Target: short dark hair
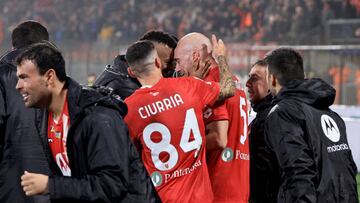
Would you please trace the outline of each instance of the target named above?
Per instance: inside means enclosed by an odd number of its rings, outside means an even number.
[[[125,58],[129,65],[132,66],[135,64],[140,62],[148,57],[151,52],[155,50],[155,48],[152,42],[148,40],[141,40],[143,41],[138,41],[134,43],[127,49]]]
[[[173,49],[175,49],[178,41],[176,37],[166,32],[157,30],[153,30],[145,33],[139,40],[147,40],[164,44]]]
[[[252,68],[257,65],[261,66],[266,67],[267,65],[264,59],[258,59],[256,62],[251,65],[251,69]]]
[[[58,78],[62,82],[66,80],[65,62],[63,57],[61,53],[54,45],[49,42],[43,42],[39,43],[36,43],[32,45],[31,45],[27,48],[17,57],[16,62],[17,66],[21,65],[24,60],[29,60],[33,62],[37,67],[39,71],[40,75],[42,75],[46,73],[49,69],[54,69],[56,74]]]
[[[304,79],[305,75],[304,76],[303,60],[300,54],[296,51],[290,48],[279,48],[272,51],[268,54],[265,56],[264,60],[268,66],[269,73],[274,74],[277,78],[280,84],[280,85],[284,86],[285,85],[292,80],[296,79],[300,80]]]
[[[12,40],[12,46],[17,49],[22,48],[41,41],[44,40],[49,40],[49,34],[46,28],[38,22],[29,20],[31,21],[27,21],[23,22],[16,26],[16,27],[12,32],[11,36]]]

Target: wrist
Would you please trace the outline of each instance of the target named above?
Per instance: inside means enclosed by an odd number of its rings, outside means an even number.
[[[219,55],[217,57],[218,60],[226,60],[226,56],[223,54]]]

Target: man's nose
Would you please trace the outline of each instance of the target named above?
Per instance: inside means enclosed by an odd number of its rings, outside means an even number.
[[[181,69],[179,63],[176,63],[175,70],[176,71],[180,71]]]
[[[20,78],[17,82],[16,87],[17,90],[20,90],[23,86],[22,80]]]
[[[249,88],[251,85],[250,80],[249,78],[246,82],[245,86],[246,84],[246,88],[247,86]]]

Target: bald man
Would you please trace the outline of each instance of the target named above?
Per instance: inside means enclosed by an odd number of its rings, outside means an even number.
[[[205,144],[205,129],[202,117],[204,107],[220,103],[226,98],[234,95],[235,89],[235,84],[231,79],[232,74],[230,73],[227,65],[221,65],[221,80],[219,84],[212,82],[205,82],[191,77],[175,78],[163,78],[160,59],[153,43],[147,40],[134,43],[127,49],[126,58],[130,66],[129,73],[137,78],[143,86],[125,100],[129,110],[124,120],[128,124],[130,136],[139,148],[145,166],[152,179],[160,197],[163,202],[184,203],[200,202],[205,203],[213,203],[212,190],[206,163]],[[218,54],[221,61],[225,64],[223,46],[214,40],[214,52]]]
[[[228,99],[218,107],[214,108],[208,108],[204,113],[203,118],[206,125],[207,157],[207,161],[211,183],[214,194],[214,202],[236,202],[247,203],[249,196],[249,145],[247,137],[247,131],[248,121],[246,99],[244,90],[237,89],[234,97]],[[177,62],[177,70],[181,70],[185,75],[190,76],[194,75],[195,69],[198,66],[193,64],[194,59],[200,59],[200,61],[210,61],[211,65],[209,74],[203,80],[219,82],[219,65],[216,61],[222,62],[218,57],[217,60],[213,57],[210,39],[200,33],[191,33],[181,38],[175,50],[175,59]],[[216,40],[214,35],[212,40]],[[235,77],[233,79],[237,81]]]

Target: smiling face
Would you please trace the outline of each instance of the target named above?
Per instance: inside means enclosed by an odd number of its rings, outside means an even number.
[[[190,49],[185,48],[187,47],[182,46],[182,44],[178,44],[178,45],[175,50],[174,55],[174,57],[176,61],[176,70],[178,71],[182,71],[185,76],[189,76],[193,74],[193,72],[192,67],[193,67],[191,55],[192,50]]]
[[[17,68],[17,74],[18,80],[16,88],[20,93],[23,97],[26,107],[30,108],[31,107],[47,107],[50,101],[51,94],[48,89],[48,85],[46,79],[46,72],[44,75],[40,75],[39,71],[36,66],[32,61],[28,60],[24,60]]]
[[[249,74],[249,78],[246,83],[246,87],[248,88],[249,98],[252,104],[256,104],[262,99],[268,95],[269,87],[268,89],[267,76],[267,66],[256,65],[254,66],[253,66]]]

